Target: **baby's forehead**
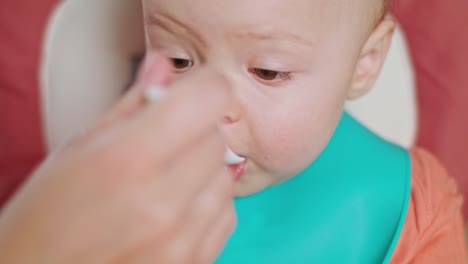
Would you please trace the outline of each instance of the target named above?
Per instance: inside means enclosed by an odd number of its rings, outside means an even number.
[[[286,1],[282,0],[235,0],[197,0],[195,5],[193,0],[142,0],[143,4],[143,8],[145,8],[152,4],[158,4],[162,6],[170,8],[171,4],[188,7],[194,6],[203,7],[206,11],[210,10],[214,3],[222,3],[221,5],[226,6],[222,11],[227,13],[236,11],[229,7],[233,4],[238,6],[242,6],[244,2],[253,9],[257,9],[263,6],[265,11],[267,11],[269,5],[274,5],[280,8],[295,7],[299,8],[303,10],[307,5],[309,11],[313,12],[315,10],[323,10],[323,7],[329,6],[338,7],[338,9],[344,8],[348,11],[358,10],[362,12],[368,12],[381,13],[387,7],[390,0],[290,0]],[[200,9],[190,8],[195,11]]]
[[[199,0],[195,1],[189,0],[143,0],[144,13],[166,13],[177,18],[192,27],[202,32],[208,32],[216,28],[223,32],[236,31],[239,27],[247,28],[252,27],[259,28],[277,28],[281,31],[288,31],[303,34],[312,33],[316,35],[320,31],[327,30],[331,32],[338,31],[337,27],[348,27],[353,26],[352,31],[356,28],[371,28],[379,16],[383,0],[261,0]]]

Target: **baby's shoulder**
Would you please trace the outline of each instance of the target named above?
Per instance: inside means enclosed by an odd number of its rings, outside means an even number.
[[[425,150],[420,148],[415,148],[410,150],[411,162],[411,202],[418,216],[425,216],[419,218],[421,222],[419,224],[427,227],[441,211],[441,208],[447,206],[447,202],[452,206],[459,206],[461,203],[461,196],[458,190],[457,184],[454,178],[450,177],[445,167],[432,154]]]
[[[445,167],[441,164],[439,160],[426,150],[419,148],[410,149],[411,165],[411,182],[412,198],[420,198],[422,203],[424,200],[432,206],[430,207],[437,206],[439,200],[443,200],[445,196],[458,194],[458,190],[456,182],[454,178],[450,177]]]
[[[462,197],[458,190],[456,182],[447,172],[443,165],[431,154],[423,149],[415,148],[410,151],[412,169],[411,182],[411,195],[405,224],[400,237],[399,242],[390,263],[440,263],[444,260],[450,260],[446,263],[465,263],[465,251],[463,237],[463,223],[461,211]]]

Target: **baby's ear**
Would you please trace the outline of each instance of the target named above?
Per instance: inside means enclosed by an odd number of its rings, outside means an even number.
[[[395,22],[389,18],[384,18],[373,31],[366,42],[362,50],[358,61],[356,67],[351,86],[348,92],[348,99],[355,99],[367,93],[372,87],[376,81],[385,61],[388,51],[390,47],[395,29]]]

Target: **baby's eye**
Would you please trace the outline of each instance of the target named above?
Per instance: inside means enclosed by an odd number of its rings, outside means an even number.
[[[190,60],[178,58],[172,58],[173,65],[174,69],[178,72],[183,72],[187,70],[191,67],[193,66],[193,62]]]
[[[250,72],[263,81],[269,81],[267,82],[276,81],[282,81],[291,79],[291,73],[289,72],[283,72],[271,70],[256,68],[254,68],[250,70]]]

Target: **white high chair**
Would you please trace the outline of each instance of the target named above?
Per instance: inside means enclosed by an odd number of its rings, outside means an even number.
[[[117,100],[129,83],[131,74],[131,62],[134,55],[144,54],[144,37],[142,25],[140,0],[67,0],[60,3],[50,21],[45,41],[41,72],[41,87],[44,129],[48,149],[53,150],[96,119]],[[414,142],[416,127],[415,93],[412,69],[403,34],[398,30],[382,73],[373,90],[362,99],[348,103],[347,108],[350,113],[384,138],[406,147],[411,146]]]

